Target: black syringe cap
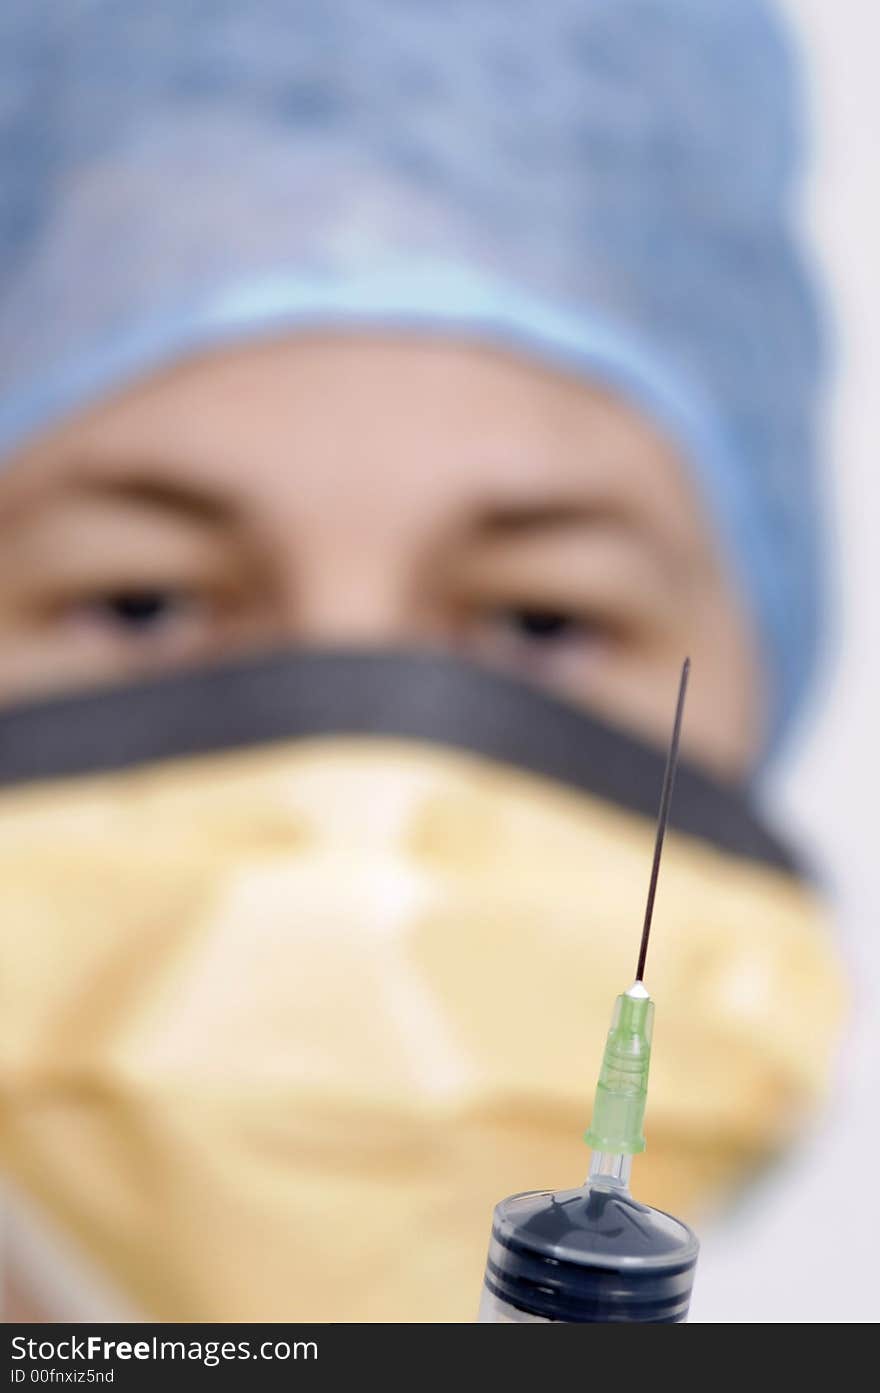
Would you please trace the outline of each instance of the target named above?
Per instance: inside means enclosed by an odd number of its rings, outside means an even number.
[[[689,1227],[668,1214],[637,1203],[625,1190],[592,1186],[560,1192],[540,1192],[511,1196],[496,1207],[485,1283],[497,1298],[531,1315],[570,1323],[613,1322],[668,1323],[684,1321],[688,1310],[699,1244]]]

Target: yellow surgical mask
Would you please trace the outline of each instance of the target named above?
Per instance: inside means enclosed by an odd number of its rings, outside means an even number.
[[[50,1234],[135,1316],[173,1321],[471,1320],[476,1312],[492,1205],[505,1193],[579,1183],[589,1158],[582,1141],[611,1001],[631,976],[663,764],[662,755],[524,686],[441,659],[399,655],[296,655],[18,710],[0,721],[0,1115],[5,1183]],[[841,975],[813,894],[738,796],[684,765],[679,775],[654,925],[650,988],[658,1008],[645,1153],[634,1172],[635,1196],[691,1220],[724,1203],[791,1142],[822,1098],[841,1011]]]

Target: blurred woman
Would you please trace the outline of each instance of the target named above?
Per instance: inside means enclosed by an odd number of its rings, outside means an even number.
[[[0,864],[5,982],[15,991],[0,1034],[0,1082],[16,1286],[49,1314],[127,1311],[170,1319],[464,1319],[474,1309],[491,1202],[502,1193],[571,1179],[608,1003],[628,973],[677,669],[688,651],[694,672],[658,934],[656,994],[668,1013],[657,1049],[645,1198],[700,1214],[786,1145],[821,1093],[839,1007],[835,961],[793,859],[753,816],[749,787],[793,723],[816,654],[820,584],[813,432],[823,370],[815,303],[789,224],[799,130],[794,76],[784,40],[764,3],[661,0],[530,5],[195,3],[96,4],[64,17],[47,4],[13,6],[7,18],[0,436]]]

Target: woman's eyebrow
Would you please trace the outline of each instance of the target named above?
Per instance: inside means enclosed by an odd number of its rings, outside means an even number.
[[[469,531],[471,539],[478,542],[512,540],[526,534],[569,530],[608,529],[627,533],[656,547],[657,542],[647,522],[622,503],[606,499],[587,501],[564,498],[495,503],[487,505],[473,518]]]
[[[161,474],[149,472],[147,468],[120,476],[85,473],[67,480],[64,491],[67,496],[82,499],[114,502],[165,513],[206,526],[226,527],[236,518],[238,510],[233,501],[219,492],[190,482],[176,479],[165,472]]]
[[[490,536],[510,536],[522,532],[548,531],[559,528],[617,527],[632,532],[645,532],[645,522],[623,503],[612,499],[595,499],[588,501],[562,496],[555,499],[504,500],[485,504],[473,523],[473,531]]]
[[[553,499],[517,500],[489,504],[473,518],[467,530],[465,545],[477,549],[549,541],[567,533],[600,534],[604,537],[615,535],[629,547],[635,547],[651,559],[652,564],[667,573],[678,575],[680,568],[674,549],[652,525],[649,517],[641,515],[623,501],[609,498],[599,498],[588,501],[566,497]]]
[[[147,462],[115,471],[114,466],[72,460],[64,470],[42,478],[22,479],[20,492],[0,501],[0,520],[3,526],[27,525],[47,512],[78,505],[103,504],[170,518],[213,530],[230,527],[240,519],[240,504],[231,494],[177,476],[166,463],[152,466]]]

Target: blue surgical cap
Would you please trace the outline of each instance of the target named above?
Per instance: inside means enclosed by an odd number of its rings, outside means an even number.
[[[59,417],[171,358],[209,346],[310,325],[379,326],[467,336],[535,355],[613,388],[652,416],[679,444],[763,642],[777,736],[794,712],[816,651],[820,591],[814,434],[823,363],[816,301],[792,232],[792,202],[800,142],[799,92],[785,37],[764,0],[311,0],[6,0],[0,19],[0,456]]]

